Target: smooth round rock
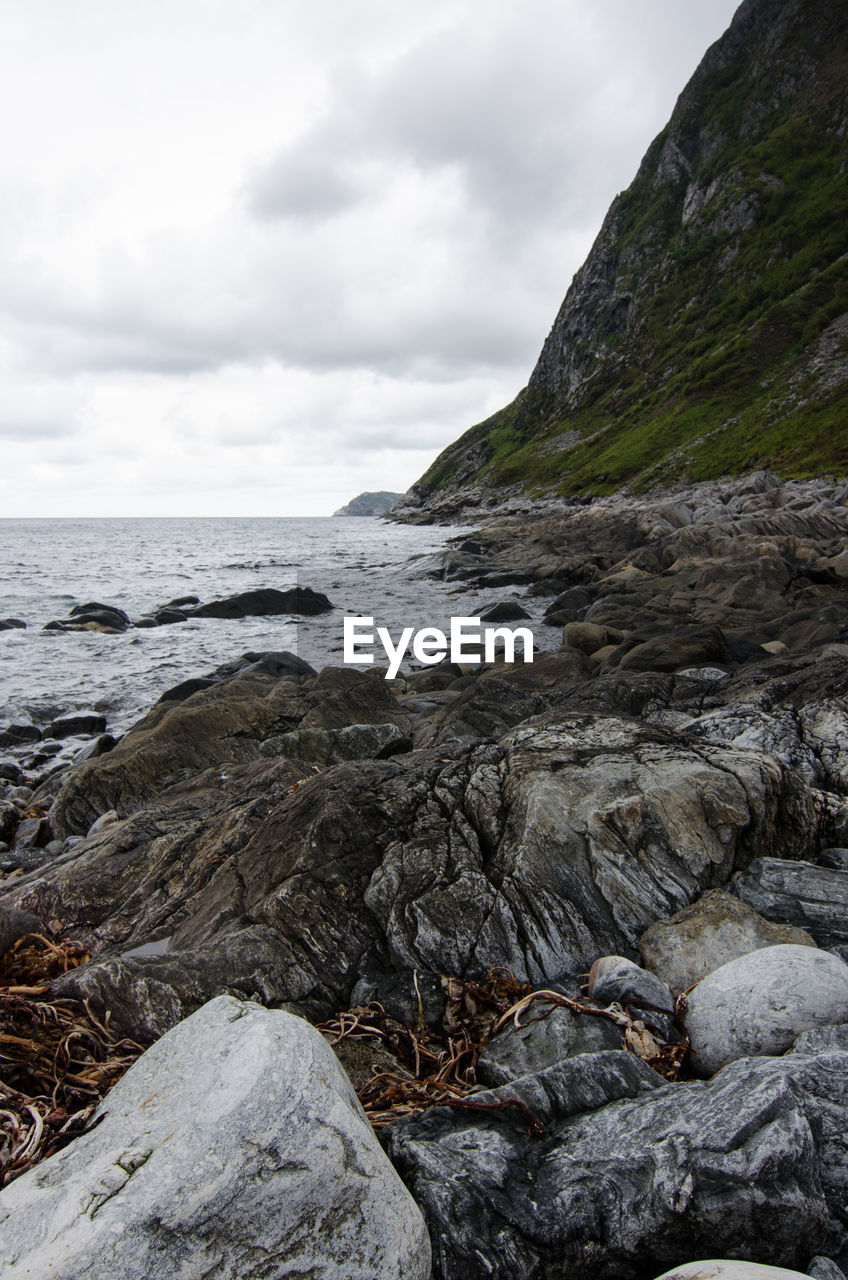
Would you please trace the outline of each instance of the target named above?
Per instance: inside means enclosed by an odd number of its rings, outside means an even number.
[[[805,1273],[758,1263],[729,1259],[731,1260],[711,1260],[686,1263],[662,1274],[657,1280],[809,1280],[809,1276]]]
[[[831,953],[807,947],[787,944],[760,949],[721,966],[696,986],[688,998],[685,1024],[691,1040],[693,1069],[698,1075],[710,1076],[730,1062],[746,1056],[776,1055],[786,1052],[800,1033],[817,1027],[848,1022],[848,965]]]
[[[769,921],[738,898],[721,889],[710,889],[694,902],[667,919],[654,922],[639,939],[639,948],[645,968],[660,978],[676,996],[702,980],[724,964],[764,947],[786,944],[815,947],[814,939],[801,928]]]

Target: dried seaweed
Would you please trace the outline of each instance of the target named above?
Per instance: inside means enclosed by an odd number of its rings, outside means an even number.
[[[87,1129],[98,1103],[143,1051],[144,1046],[115,1034],[109,1027],[108,1015],[100,1021],[85,1002],[50,997],[48,983],[55,977],[87,960],[87,952],[72,942],[57,942],[33,933],[19,940],[0,960],[0,1187],[5,1185]]]
[[[565,1008],[574,1016],[601,1017],[615,1022],[622,1030],[622,1046],[645,1060],[666,1079],[676,1079],[687,1050],[687,1044],[659,1044],[647,1026],[619,1004],[605,1009],[549,990],[533,990],[529,983],[519,982],[507,969],[492,969],[484,981],[464,981],[454,977],[441,977],[446,1009],[442,1027],[436,1031],[425,1024],[420,1000],[418,1021],[413,1028],[397,1021],[377,1002],[344,1012],[318,1027],[334,1047],[350,1039],[366,1041],[389,1052],[398,1063],[397,1071],[378,1070],[356,1091],[375,1130],[436,1105],[480,1109],[516,1107],[528,1122],[528,1131],[539,1136],[545,1128],[518,1099],[486,1104],[476,1102],[473,1096],[478,1087],[476,1071],[480,1051],[511,1021],[517,1027],[550,1015],[557,1008]],[[538,1001],[546,1003],[542,1013],[531,1014],[531,1006]]]

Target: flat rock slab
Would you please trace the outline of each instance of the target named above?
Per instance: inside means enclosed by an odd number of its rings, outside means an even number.
[[[666,920],[657,921],[648,928],[638,942],[644,966],[666,983],[674,995],[678,995],[730,961],[766,946],[792,944],[812,947],[816,945],[809,933],[798,927],[769,921],[740,899],[721,889],[710,889],[690,905]]]
[[[696,1255],[747,1253],[755,1247],[762,1262],[797,1269],[816,1253],[837,1254],[846,1242],[844,1136],[848,1126],[848,1053],[832,1049],[814,1056],[802,1053],[736,1062],[710,1082],[652,1086],[649,1077],[628,1088],[621,1068],[618,1092],[607,1085],[593,1105],[588,1090],[600,1070],[608,1075],[623,1058],[659,1082],[659,1077],[628,1054],[587,1055],[474,1100],[519,1098],[546,1127],[541,1137],[528,1133],[528,1119],[515,1107],[487,1113],[441,1108],[395,1124],[388,1131],[388,1152],[425,1214],[433,1243],[435,1280],[643,1280]]]
[[[698,984],[689,996],[685,1022],[691,1041],[693,1070],[702,1075],[711,1075],[730,1062],[746,1056],[784,1053],[801,1033],[819,1027],[848,1022],[848,966],[837,957],[821,950],[787,944],[762,949],[723,965]]]
[[[383,1154],[345,1075],[323,1037],[300,1018],[221,996],[162,1038],[136,1062],[100,1107],[101,1124],[0,1192],[0,1273],[11,1280],[249,1280],[313,1277],[319,1280],[426,1280],[430,1273],[430,1249],[421,1215]]]

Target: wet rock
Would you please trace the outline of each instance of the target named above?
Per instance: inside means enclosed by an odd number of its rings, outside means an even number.
[[[237,1280],[287,1275],[428,1280],[431,1254],[421,1215],[384,1156],[348,1080],[322,1036],[301,1019],[222,996],[165,1036],[136,1062],[108,1096],[101,1123],[38,1168],[20,1177],[0,1194],[4,1255],[10,1275],[50,1275],[55,1280],[81,1280],[119,1274],[127,1280],[173,1280],[212,1274]]]
[[[479,616],[484,623],[501,623],[529,619],[531,615],[520,605],[516,602],[510,601],[503,601],[491,605],[480,611]]]
[[[5,954],[14,944],[17,940],[31,933],[43,934],[45,930],[43,923],[34,915],[11,908],[0,907],[0,955]]]
[[[0,762],[0,778],[14,783],[18,785],[22,784],[24,779],[24,774],[19,765],[13,761],[5,760]]]
[[[657,921],[648,928],[639,940],[639,948],[644,966],[666,983],[674,995],[678,995],[726,963],[761,948],[785,943],[811,947],[816,945],[812,937],[802,929],[787,925],[774,924],[745,903],[724,890],[712,889],[668,919]]]
[[[492,1088],[507,1084],[521,1077],[540,1072],[567,1058],[623,1049],[623,1032],[612,1020],[589,1014],[579,1014],[540,998],[525,1014],[521,1027],[510,1023],[480,1053],[477,1070],[478,1081]]]
[[[846,1236],[843,1147],[848,1120],[848,1053],[833,1050],[814,1056],[804,1053],[735,1062],[709,1083],[668,1085],[630,1054],[584,1055],[475,1099],[517,1097],[545,1127],[542,1137],[528,1134],[529,1118],[516,1107],[486,1113],[439,1109],[394,1124],[386,1134],[389,1154],[422,1209],[432,1237],[436,1280],[524,1280],[543,1275],[589,1280],[604,1277],[633,1280],[662,1273],[686,1257],[740,1254],[755,1248],[762,1263],[798,1269],[812,1254],[838,1252]],[[593,1100],[588,1095],[599,1070],[615,1073],[619,1060],[633,1071],[636,1090],[628,1101],[623,1083]]]
[[[764,857],[755,859],[734,885],[734,891],[740,899],[769,920],[804,928],[819,946],[827,948],[848,943],[848,870],[816,866],[810,862],[786,862],[777,858]]]
[[[188,616],[233,619],[250,616],[272,616],[286,614],[314,615],[330,611],[334,607],[325,594],[300,586],[281,591],[274,588],[260,588],[247,591],[219,600],[185,609]]]
[[[17,618],[8,618],[0,620],[0,630],[26,629],[26,622]]]
[[[36,726],[31,724],[10,724],[4,729],[0,731],[0,747],[18,747],[26,744],[40,741],[43,732]]]
[[[90,759],[94,759],[107,753],[116,745],[117,739],[107,732],[99,735],[76,752],[73,758],[75,765]]]
[[[86,604],[74,606],[65,619],[51,621],[44,626],[42,630],[59,631],[93,630],[109,633],[120,633],[126,631],[132,625],[128,615],[117,607],[96,602],[91,602]]]
[[[785,944],[758,950],[728,963],[708,975],[687,997],[688,1007],[684,1016],[692,1047],[691,1067],[698,1075],[711,1075],[734,1060],[751,1055],[771,1055],[785,1052],[801,1032],[820,1026],[848,1022],[848,966],[835,956],[813,948]]]
[[[49,728],[49,736],[58,739],[74,736],[84,737],[103,734],[106,727],[106,718],[103,714],[92,711],[76,711],[54,719]]]

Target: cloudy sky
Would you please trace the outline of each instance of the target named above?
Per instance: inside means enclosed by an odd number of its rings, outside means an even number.
[[[736,4],[728,0],[258,0],[0,0],[0,437],[3,515],[324,515],[363,489],[406,489],[449,441],[512,398],[525,383],[572,275],[586,255],[611,198],[626,185],[707,46],[726,29]]]

